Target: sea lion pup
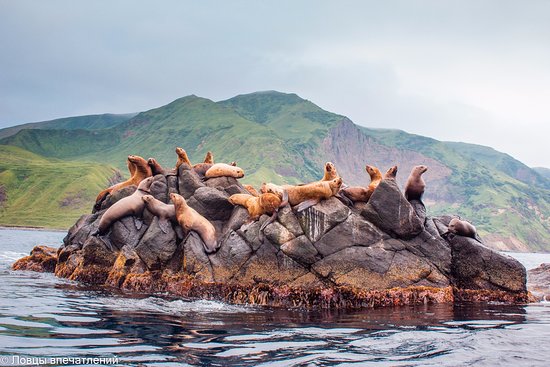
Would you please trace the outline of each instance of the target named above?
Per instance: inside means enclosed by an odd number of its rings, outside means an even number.
[[[421,175],[428,170],[428,167],[424,165],[414,166],[408,178],[404,188],[404,195],[408,201],[415,200],[421,201],[421,199],[424,193],[426,184]]]
[[[245,207],[249,214],[249,222],[258,220],[261,215],[265,214],[269,214],[272,216],[259,228],[262,230],[276,219],[282,200],[277,194],[269,193],[264,193],[257,197],[249,194],[237,194],[231,195],[228,199],[229,202],[234,205],[239,205]]]
[[[448,229],[448,233],[455,235],[459,235],[472,238],[477,240],[476,233],[476,228],[470,223],[466,221],[462,220],[458,218],[454,218],[449,222]]]
[[[333,196],[337,196],[343,182],[341,177],[339,177],[329,181],[320,181],[298,186],[288,185],[279,186],[271,184],[265,184],[264,189],[268,192],[274,193],[282,197],[283,203],[286,201],[292,206],[296,206],[296,210],[299,212],[304,210],[318,203],[323,199],[327,199]],[[287,196],[288,200],[285,200],[285,196]]]
[[[175,193],[171,193],[170,196],[175,208],[175,213],[177,221],[187,234],[190,231],[196,231],[202,240],[207,253],[215,253],[219,247],[218,241],[216,239],[216,232],[214,226],[205,218],[188,205],[185,200],[181,195]]]
[[[166,204],[150,195],[145,195],[140,198],[144,201],[145,206],[151,213],[159,218],[158,221],[159,226],[164,233],[168,233],[170,225],[170,222],[177,223],[175,212],[175,206],[172,204]]]
[[[131,176],[128,180],[114,185],[100,192],[96,198],[96,202],[94,206],[95,209],[99,209],[101,202],[105,199],[108,194],[112,194],[117,191],[125,187],[133,185],[137,185],[144,179],[152,176],[152,172],[151,168],[146,160],[139,156],[133,155],[129,155],[127,159],[127,163]]]
[[[373,166],[366,165],[365,169],[369,175],[371,180],[368,187],[363,187],[359,186],[342,188],[340,191],[341,194],[353,202],[368,202],[372,194],[382,179],[382,175],[379,169]]]
[[[384,173],[383,179],[395,179],[398,171],[398,166],[396,165],[391,167],[390,167],[385,174]]]
[[[240,178],[244,177],[244,172],[242,168],[223,163],[216,163],[205,172],[205,178],[224,177],[229,177]]]
[[[176,175],[178,170],[174,169],[166,169],[161,166],[155,158],[148,158],[148,163],[151,168],[153,176],[159,174],[166,175],[164,176],[172,175]]]
[[[132,194],[119,200],[106,210],[100,219],[98,229],[91,235],[101,235],[105,234],[114,222],[122,218],[133,214],[135,217],[141,217],[144,209],[145,205],[142,199],[143,196],[150,193],[150,187],[153,181],[153,177],[148,177],[140,182],[135,192]],[[135,218],[135,224],[137,229],[141,229],[142,222]]]
[[[180,165],[182,164],[186,164],[190,167],[194,167],[193,166],[190,161],[186,152],[183,148],[177,147],[175,150],[178,157],[178,158],[175,169],[176,171],[178,170]]]
[[[242,186],[252,195],[256,197],[260,196],[257,190],[251,185],[246,184]]]

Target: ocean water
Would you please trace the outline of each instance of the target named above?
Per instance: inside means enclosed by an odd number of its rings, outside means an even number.
[[[468,366],[550,366],[550,304],[544,303],[519,306],[484,304],[433,305],[349,311],[305,311],[229,305],[221,302],[173,299],[166,295],[142,296],[125,294],[100,288],[91,288],[46,274],[10,271],[10,266],[15,260],[25,255],[37,244],[59,245],[65,233],[0,229],[0,365],[86,365],[90,364],[128,366]],[[550,254],[512,254],[529,267],[550,261]]]

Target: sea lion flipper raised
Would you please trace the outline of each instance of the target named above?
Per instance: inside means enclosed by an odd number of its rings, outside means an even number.
[[[169,232],[170,227],[170,223],[168,219],[164,218],[159,218],[158,223],[159,226],[162,232],[166,234]]]
[[[302,202],[297,205],[296,206],[295,208],[297,212],[300,212],[306,209],[319,203],[320,201],[320,199],[316,198],[314,199],[309,199]]]

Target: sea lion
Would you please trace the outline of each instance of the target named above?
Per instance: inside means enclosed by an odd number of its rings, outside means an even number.
[[[175,213],[177,221],[187,234],[190,231],[196,231],[202,240],[207,253],[212,253],[216,252],[220,245],[216,239],[216,232],[214,226],[205,218],[188,205],[185,200],[181,195],[175,193],[171,193],[170,196],[175,208]]]
[[[216,163],[205,172],[205,178],[224,177],[229,177],[240,178],[244,177],[244,172],[242,168],[235,166],[230,165],[223,163]]]
[[[203,162],[204,163],[210,164],[214,164],[213,156],[212,152],[208,151]]]
[[[324,168],[324,175],[321,181],[328,181],[340,177],[336,169],[335,165],[331,162],[326,162]]]
[[[349,199],[353,202],[368,202],[372,194],[382,179],[382,175],[379,169],[373,166],[366,165],[366,170],[370,177],[371,181],[368,187],[361,187],[359,186],[343,188],[340,192]]]
[[[287,196],[287,202],[292,206],[297,206],[296,211],[302,211],[316,204],[323,199],[327,199],[333,196],[337,196],[343,182],[341,177],[339,177],[329,181],[320,181],[298,186],[289,185],[277,186],[279,185],[267,184],[263,185],[263,189],[267,192],[275,193],[276,194],[283,198],[283,204],[286,201],[284,197]]]
[[[396,165],[391,167],[390,167],[385,174],[384,173],[383,179],[395,179],[398,171],[398,166]]]
[[[428,167],[424,165],[414,166],[408,178],[404,188],[404,195],[408,201],[415,200],[421,201],[423,195],[425,190],[425,182],[422,177],[422,174],[428,170]]]
[[[456,235],[459,235],[472,238],[477,240],[476,235],[476,228],[470,223],[466,221],[462,220],[458,218],[454,218],[449,222],[448,229],[448,233]]]
[[[252,195],[256,197],[260,196],[257,190],[251,185],[246,184],[242,186]]]
[[[153,177],[148,177],[140,182],[135,192],[132,194],[119,200],[106,210],[100,219],[98,229],[91,235],[101,235],[105,234],[112,224],[116,221],[126,216],[133,215],[136,217],[141,217],[145,206],[142,197],[150,193],[150,187],[153,182]],[[137,229],[141,228],[141,222],[135,217],[135,224]]]
[[[272,214],[272,219],[266,224],[262,225],[262,229],[274,220],[275,220],[277,213],[282,201],[280,197],[276,194],[270,193],[264,193],[257,197],[249,194],[237,194],[231,195],[228,199],[229,202],[234,205],[239,205],[245,207],[249,214],[249,219],[252,221],[257,220],[262,214]]]
[[[94,207],[96,210],[99,209],[102,202],[108,194],[112,194],[117,191],[125,187],[133,185],[137,185],[144,179],[152,176],[152,172],[151,168],[146,160],[139,156],[133,155],[129,155],[127,159],[127,163],[131,176],[128,180],[114,185],[100,192],[96,198],[96,201]]]
[[[154,175],[161,174],[166,176],[171,175],[176,175],[177,173],[176,169],[166,169],[161,166],[155,158],[148,158],[148,163],[151,168],[153,176]]]
[[[166,204],[150,195],[145,195],[140,198],[144,201],[145,206],[151,213],[159,218],[158,222],[161,229],[164,233],[168,233],[170,225],[170,222],[177,223],[175,211],[175,206],[172,204]]]
[[[180,165],[182,164],[186,164],[190,167],[194,167],[193,166],[190,161],[186,152],[183,148],[177,147],[175,150],[178,157],[178,158],[175,169],[176,171],[178,170]]]

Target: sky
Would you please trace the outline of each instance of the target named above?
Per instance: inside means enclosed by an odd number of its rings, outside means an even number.
[[[550,1],[463,0],[405,1],[302,1],[298,0],[256,1],[56,1],[0,0],[0,127],[86,114],[140,112],[166,104],[177,98],[192,94],[218,101],[242,94],[267,90],[295,93],[327,110],[347,116],[358,124],[369,127],[394,128],[447,141],[460,141],[490,146],[516,158],[528,165],[550,167]]]

